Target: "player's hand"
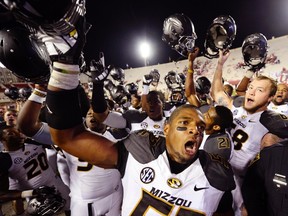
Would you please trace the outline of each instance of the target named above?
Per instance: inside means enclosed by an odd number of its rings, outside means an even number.
[[[74,30],[72,31],[67,35],[58,35],[52,36],[41,33],[37,34],[39,40],[40,40],[44,43],[49,54],[50,58],[53,63],[55,61],[60,62],[66,64],[79,64],[79,60],[81,55],[81,53],[86,42],[86,35],[87,31],[86,26],[86,21],[85,17],[80,17],[76,25]]]
[[[228,50],[222,51],[224,50],[219,50],[219,53],[218,64],[223,65],[224,65],[224,64],[227,60],[230,55],[230,51]]]
[[[99,55],[99,59],[98,61],[94,60],[94,59],[90,61],[90,66],[89,70],[91,74],[91,81],[94,82],[104,82],[108,76],[110,72],[109,68],[105,68],[104,57],[104,55],[101,51]]]
[[[143,76],[142,84],[144,85],[148,85],[149,86],[153,80],[153,76],[149,74],[147,74]]]
[[[193,62],[196,58],[198,55],[200,49],[198,47],[194,47],[192,51],[189,52],[188,56],[188,60],[189,62]]]

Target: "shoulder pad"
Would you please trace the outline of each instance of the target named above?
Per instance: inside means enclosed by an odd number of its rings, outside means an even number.
[[[266,110],[261,114],[260,121],[269,131],[270,132],[280,137],[281,138],[288,138],[288,116],[285,115],[271,110]]]
[[[205,152],[206,151],[199,150],[199,159],[206,177],[209,182],[211,185],[219,190],[224,191],[229,191],[235,189],[236,185],[235,186],[234,175],[230,163],[225,159],[218,155]]]
[[[226,133],[216,133],[218,134],[213,134],[209,135],[204,144],[204,150],[209,153],[217,154],[224,158],[228,161],[230,159],[232,148],[234,148],[234,146],[231,142],[230,138],[229,137]]]
[[[147,163],[153,160],[163,153],[166,148],[165,147],[165,138],[160,136],[158,137],[154,136],[153,132],[150,132],[146,130],[140,130],[138,131],[132,132],[123,142],[126,148],[129,152],[138,162],[143,163]]]

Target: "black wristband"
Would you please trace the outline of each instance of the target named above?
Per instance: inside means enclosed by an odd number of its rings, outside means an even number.
[[[105,99],[104,92],[104,83],[102,82],[98,82],[100,83],[93,83],[92,99],[92,103],[91,103],[93,111],[96,113],[102,113],[106,111],[107,107],[107,103]]]
[[[78,92],[79,92],[78,88],[71,90],[57,91],[53,91],[47,90],[46,105],[46,119],[49,126],[53,128],[61,130],[71,128],[83,123],[81,109],[80,105]]]

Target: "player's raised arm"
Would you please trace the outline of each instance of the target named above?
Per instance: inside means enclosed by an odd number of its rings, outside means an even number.
[[[185,95],[189,103],[197,107],[201,106],[201,104],[197,96],[196,95],[196,91],[194,81],[194,69],[193,67],[195,58],[197,57],[199,52],[199,48],[197,47],[196,46],[193,50],[193,52],[190,52],[188,55],[188,69],[185,82]]]
[[[228,50],[223,53],[223,51],[221,50],[219,50],[219,56],[216,68],[212,82],[211,94],[215,102],[220,105],[226,106],[230,108],[231,108],[232,104],[232,100],[225,92],[223,86],[222,79],[223,69],[224,65],[230,54],[229,50]]]
[[[69,153],[90,163],[106,168],[115,167],[117,160],[117,150],[111,141],[110,141],[105,138],[88,131],[84,128],[80,103],[78,95],[79,79],[79,75],[80,71],[79,66],[79,59],[85,43],[85,19],[80,19],[77,24],[73,36],[69,35],[63,36],[50,36],[46,35],[42,36],[42,40],[45,44],[53,64],[51,75],[49,80],[46,100],[47,104],[46,109],[46,116],[50,129],[53,142],[58,146]],[[50,50],[60,50],[61,52],[53,52]]]

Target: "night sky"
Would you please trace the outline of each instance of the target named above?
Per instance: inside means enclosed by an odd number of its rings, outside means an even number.
[[[87,20],[92,26],[87,36],[87,42],[84,48],[84,52],[86,63],[89,63],[91,59],[98,59],[99,52],[104,52],[106,65],[113,65],[124,69],[128,68],[143,67],[145,61],[140,55],[138,50],[140,41],[146,41],[150,43],[153,51],[152,56],[147,60],[148,65],[160,64],[185,59],[179,54],[170,48],[162,39],[163,20],[173,14],[178,13],[183,13],[191,19],[194,25],[197,36],[196,44],[202,52],[207,31],[213,20],[220,15],[228,15],[232,16],[236,23],[237,29],[236,37],[232,45],[231,49],[241,47],[242,43],[246,36],[255,33],[261,33],[265,35],[268,40],[273,37],[278,37],[288,35],[288,0],[173,0],[165,1],[161,0],[131,1],[108,1],[86,0],[86,7],[87,11],[86,16]],[[53,0],[53,5],[51,4],[53,10],[58,6],[61,0]],[[4,20],[0,20],[0,27],[6,25]],[[40,4],[46,5],[52,0],[47,0]],[[0,7],[0,13],[5,9]]]
[[[190,17],[194,25],[198,38],[196,41],[196,45],[203,49],[206,32],[213,19],[220,15],[229,15],[233,17],[237,26],[237,32],[236,37],[231,48],[236,48],[241,46],[244,39],[247,35],[258,32],[263,33],[269,40],[273,36],[278,37],[288,34],[288,0],[239,0],[235,1],[231,0],[204,0],[198,1],[192,0],[164,1],[160,0],[148,1],[103,1],[87,0],[87,21],[93,25],[87,36],[87,43],[84,50],[87,63],[92,59],[97,59],[99,51],[105,52],[106,65],[112,64],[125,69],[129,64],[129,67],[144,67],[144,60],[140,56],[137,49],[138,41],[145,39],[151,43],[153,48],[153,56],[148,60],[150,65],[165,63],[169,62],[169,59],[175,61],[184,59],[176,51],[172,50],[161,40],[163,23],[165,18],[175,13],[183,13]]]

